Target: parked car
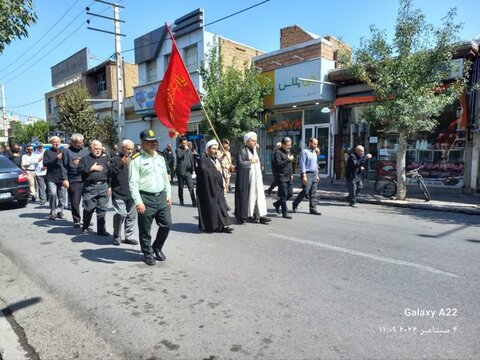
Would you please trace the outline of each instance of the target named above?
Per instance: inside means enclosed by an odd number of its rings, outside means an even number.
[[[27,206],[29,195],[29,187],[28,178],[25,172],[16,166],[11,160],[0,154],[0,203],[17,200],[21,206]]]

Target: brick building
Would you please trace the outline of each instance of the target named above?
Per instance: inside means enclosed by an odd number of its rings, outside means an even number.
[[[263,115],[266,126],[261,138],[263,157],[269,160],[276,144],[283,136],[290,136],[293,141],[292,153],[299,159],[300,152],[306,145],[310,137],[318,137],[321,154],[319,158],[322,177],[333,177],[334,137],[336,130],[336,121],[334,113],[330,111],[330,107],[335,97],[335,89],[333,84],[328,81],[328,72],[338,67],[338,59],[340,52],[352,52],[351,46],[331,35],[321,37],[305,30],[296,24],[280,30],[280,49],[275,51],[254,57],[253,62],[256,67],[260,68],[263,76],[269,79],[273,86],[273,91],[265,100],[265,111]],[[271,172],[270,163],[266,161],[266,172]]]

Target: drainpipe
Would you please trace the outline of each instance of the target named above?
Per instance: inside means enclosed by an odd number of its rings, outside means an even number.
[[[480,144],[476,144],[472,149],[472,160],[470,184],[470,190],[474,193],[476,192],[477,188],[477,181],[479,173],[480,150]]]

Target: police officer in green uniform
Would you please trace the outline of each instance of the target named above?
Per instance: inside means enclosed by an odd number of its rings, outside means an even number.
[[[171,222],[171,187],[167,171],[166,163],[164,157],[157,152],[157,139],[153,130],[145,130],[140,133],[142,145],[142,151],[132,156],[132,160],[129,169],[129,185],[130,191],[135,203],[138,214],[138,224],[141,249],[145,257],[145,263],[148,265],[155,265],[155,258],[159,261],[165,261],[166,258],[162,250],[164,244],[169,233]],[[159,227],[155,240],[151,246],[151,226],[154,218]]]

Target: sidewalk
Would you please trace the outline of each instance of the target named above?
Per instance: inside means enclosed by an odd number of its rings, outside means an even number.
[[[480,215],[480,209],[475,206],[480,203],[480,196],[474,195],[463,194],[461,189],[429,188],[432,200],[427,202],[424,200],[423,195],[417,186],[407,186],[407,199],[403,201],[385,198],[377,194],[374,189],[374,181],[369,180],[365,180],[363,190],[357,198],[357,203],[363,203],[431,210],[456,212],[475,215]],[[331,200],[345,202],[344,198],[347,194],[346,181],[342,180],[320,179],[317,195],[317,199]],[[300,192],[300,180],[297,174],[294,180],[294,193]],[[264,175],[264,182],[266,190],[273,180],[273,175]]]

